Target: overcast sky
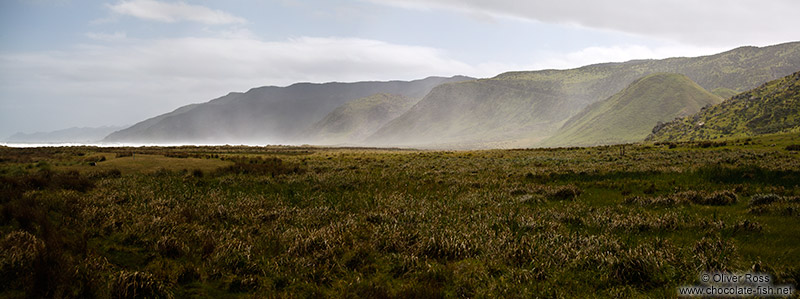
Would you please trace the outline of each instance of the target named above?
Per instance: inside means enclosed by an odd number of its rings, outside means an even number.
[[[593,63],[635,59],[707,55],[745,45],[762,46],[800,40],[800,0],[632,0],[598,1],[561,0],[555,1],[482,0],[181,0],[1,0],[0,5],[0,140],[16,132],[48,131],[73,127],[131,124],[190,103],[203,102],[236,91],[267,85],[285,86],[295,82],[346,82],[366,80],[418,79],[433,75],[490,77],[506,71],[577,67]]]

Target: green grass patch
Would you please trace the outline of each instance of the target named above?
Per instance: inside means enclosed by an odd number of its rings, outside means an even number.
[[[364,149],[218,147],[140,148],[82,148],[0,149],[0,295],[42,297],[103,297],[143,295],[174,297],[250,297],[261,294],[290,297],[579,297],[589,293],[599,297],[672,297],[677,286],[693,283],[701,270],[761,271],[772,274],[779,284],[796,284],[800,267],[797,248],[800,224],[799,156],[782,145],[800,143],[796,135],[777,135],[770,137],[728,140],[725,145],[704,147],[693,143],[626,145],[586,148],[452,152]]]

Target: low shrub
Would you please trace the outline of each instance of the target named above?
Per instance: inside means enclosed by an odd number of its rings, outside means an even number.
[[[558,186],[554,187],[548,186],[544,191],[546,197],[551,200],[573,200],[577,198],[582,193],[581,189],[571,184],[569,185]]]
[[[757,194],[752,196],[749,203],[749,206],[756,206],[770,204],[774,202],[781,201],[782,197],[776,194],[771,193],[769,194]]]
[[[719,206],[724,205],[731,205],[736,203],[738,199],[737,195],[730,191],[724,190],[726,191],[716,191],[710,194],[703,196],[694,196],[691,201],[696,204],[705,205]]]

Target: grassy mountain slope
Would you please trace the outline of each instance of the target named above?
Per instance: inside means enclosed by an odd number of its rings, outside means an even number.
[[[360,142],[386,123],[405,112],[418,101],[404,96],[381,93],[350,101],[337,108],[311,127],[306,134],[307,139],[318,144],[354,144]]]
[[[725,88],[717,88],[713,90],[712,89],[711,93],[720,97],[724,99],[728,99],[734,96],[740,92],[731,89]]]
[[[407,97],[420,99],[434,87],[442,83],[464,81],[472,78],[457,76],[452,78],[432,77],[420,80],[408,81],[337,83],[314,84],[310,83],[300,83],[285,87],[265,87],[255,88],[243,93],[235,93],[204,103],[185,106],[175,111],[143,121],[127,129],[110,134],[104,141],[109,142],[182,143],[289,143],[298,142],[302,132],[336,108],[348,101],[379,93],[399,94]]]
[[[558,109],[558,97],[544,92],[537,92],[533,89],[523,90],[500,85],[486,79],[479,82],[466,82],[442,85],[432,90],[430,94],[404,114],[382,128],[366,141],[370,143],[410,145],[427,144],[446,144],[457,147],[461,144],[475,140],[490,141],[519,138],[525,136],[546,133],[550,123],[559,121],[563,115],[548,115],[544,113]]]
[[[636,81],[618,93],[603,101],[592,104],[566,122],[564,126],[552,137],[541,144],[545,146],[560,146],[565,145],[576,146],[585,146],[605,144],[614,144],[641,141],[651,133],[651,128],[658,123],[693,114],[699,111],[704,106],[720,103],[723,99],[712,94],[701,87],[684,75],[665,73],[656,73],[644,77]]]
[[[684,74],[706,90],[748,90],[764,82],[785,76],[800,68],[800,42],[796,42],[761,48],[743,47],[715,55],[691,58],[674,58],[659,60],[641,60],[618,63],[597,64],[569,70],[548,70],[505,73],[492,78],[439,86],[405,114],[390,122],[367,140],[377,145],[424,146],[442,144],[470,147],[479,147],[507,142],[507,146],[535,146],[540,141],[552,136],[564,123],[588,105],[608,98],[638,79],[650,74],[664,72]]]
[[[737,95],[722,103],[705,109],[694,115],[675,120],[653,129],[653,134],[646,138],[650,141],[677,141],[715,139],[730,137],[739,137],[782,132],[800,131],[800,71],[783,78],[769,82],[753,90]]]

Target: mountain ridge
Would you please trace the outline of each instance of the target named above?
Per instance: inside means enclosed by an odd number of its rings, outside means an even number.
[[[647,137],[645,141],[677,141],[710,140],[733,137],[746,137],[781,132],[800,131],[800,70],[788,76],[765,83],[759,87],[739,94],[718,105],[708,107],[693,115],[671,121],[654,127],[651,134]]]
[[[368,139],[376,146],[394,146],[436,147],[436,143],[461,144],[465,147],[482,147],[488,144],[504,144],[509,147],[528,147],[541,146],[540,142],[552,136],[565,122],[590,104],[606,99],[624,88],[634,81],[649,74],[662,72],[684,74],[706,90],[721,88],[739,91],[746,90],[770,80],[784,76],[800,68],[800,41],[759,48],[755,47],[741,47],[713,55],[652,60],[637,60],[625,62],[596,64],[565,70],[517,71],[503,73],[491,78],[481,79],[437,87],[405,114],[390,122]],[[455,114],[447,109],[460,111]]]
[[[6,138],[4,142],[21,143],[65,143],[98,142],[111,133],[125,128],[128,126],[103,126],[101,127],[74,127],[52,131],[28,133],[18,132]]]
[[[304,135],[308,140],[312,140],[320,144],[361,144],[365,138],[372,134],[387,122],[405,112],[415,104],[417,100],[400,95],[380,93],[349,101],[333,110],[321,120],[312,125]]]
[[[275,144],[292,143],[316,144],[320,141],[306,138],[303,134],[334,110],[349,101],[380,93],[397,94],[420,100],[404,113],[388,121],[367,138],[361,145],[378,146],[484,148],[489,147],[529,147],[542,146],[542,141],[552,137],[571,118],[590,105],[609,98],[638,79],[654,73],[675,73],[684,75],[706,90],[726,95],[751,89],[765,82],[790,74],[800,68],[800,41],[764,47],[741,47],[717,54],[697,57],[681,57],[595,64],[564,70],[514,71],[483,79],[459,77],[431,80],[339,83],[297,83],[284,87],[269,86],[254,88],[244,93],[233,93],[205,103],[189,105],[139,123],[126,130],[110,134],[105,141],[181,142],[242,142]],[[409,91],[399,92],[401,86],[427,81]],[[380,84],[382,88],[359,88]]]
[[[379,93],[401,94],[413,98],[420,98],[435,86],[441,83],[473,79],[465,76],[431,77],[410,81],[378,81],[343,83],[332,82],[324,83],[297,83],[284,87],[268,86],[253,88],[243,93],[232,93],[204,103],[187,105],[165,114],[157,116],[136,124],[127,129],[110,134],[103,141],[109,142],[179,143],[208,142],[292,143],[300,141],[304,130],[347,101]]]
[[[651,128],[658,123],[693,114],[699,111],[704,106],[720,103],[724,99],[712,94],[695,83],[685,75],[668,73],[654,73],[638,79],[619,92],[605,100],[591,104],[567,121],[557,133],[543,142],[543,146],[587,146],[625,143],[641,141],[651,132]]]

